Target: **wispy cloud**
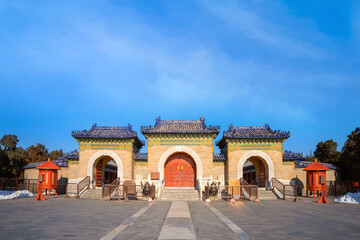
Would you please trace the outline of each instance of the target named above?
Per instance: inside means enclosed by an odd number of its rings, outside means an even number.
[[[328,57],[324,51],[316,46],[299,38],[290,37],[291,30],[284,27],[284,24],[277,24],[270,19],[255,12],[253,7],[247,6],[246,3],[240,4],[236,1],[223,1],[219,2],[207,1],[203,6],[220,19],[221,19],[233,28],[242,32],[245,36],[258,42],[275,48],[293,57],[319,58],[319,59]],[[269,9],[269,11],[276,11],[279,9]],[[282,14],[277,12],[276,12],[276,14]]]

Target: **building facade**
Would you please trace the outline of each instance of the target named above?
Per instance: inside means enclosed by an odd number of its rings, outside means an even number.
[[[243,178],[260,187],[267,187],[273,177],[289,183],[296,178],[305,185],[305,179],[301,170],[306,165],[304,159],[288,158],[288,152],[283,152],[283,144],[290,136],[290,132],[284,131],[274,131],[267,125],[260,127],[238,127],[231,124],[227,130],[223,132],[221,139],[215,143],[216,138],[220,132],[220,126],[208,126],[203,118],[196,120],[162,120],[158,117],[153,126],[141,126],[141,131],[147,142],[140,139],[130,124],[123,127],[104,127],[94,124],[91,129],[71,132],[79,145],[78,151],[64,156],[62,168],[59,175],[72,181],[79,181],[89,175],[93,188],[100,187],[105,183],[111,182],[115,177],[119,177],[122,182],[129,179],[135,180],[137,184],[148,182],[159,187],[174,188],[190,188],[201,189],[204,185],[214,181],[224,185]],[[33,166],[26,166],[25,178],[31,178]],[[330,173],[328,178],[333,179],[335,175]],[[146,147],[146,151],[140,151]]]

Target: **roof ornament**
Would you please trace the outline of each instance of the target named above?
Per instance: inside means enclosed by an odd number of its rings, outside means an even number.
[[[265,128],[269,129],[270,128],[269,124],[265,123]]]
[[[156,119],[156,125],[161,121],[161,117],[159,115]]]
[[[128,125],[128,127],[130,131],[134,130],[132,128],[132,126],[129,122]]]
[[[205,122],[205,118],[201,116],[200,115],[200,120],[203,124]]]
[[[232,123],[230,124],[229,125],[229,130],[233,129],[233,123]]]
[[[97,123],[94,123],[92,127],[93,128],[97,127]]]

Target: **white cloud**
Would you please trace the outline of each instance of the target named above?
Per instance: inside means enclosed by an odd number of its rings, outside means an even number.
[[[255,40],[260,43],[268,45],[282,51],[292,57],[299,58],[303,57],[320,59],[328,57],[324,51],[308,42],[304,41],[299,38],[290,37],[290,33],[294,30],[287,29],[284,24],[280,25],[255,12],[253,8],[244,4],[240,5],[235,1],[221,1],[221,3],[216,3],[212,1],[208,1],[203,6],[220,19],[221,19],[234,29],[240,31],[247,37]],[[278,12],[279,9],[272,9],[268,11],[276,12],[276,14],[281,14],[281,11]],[[290,16],[286,17],[290,19]]]

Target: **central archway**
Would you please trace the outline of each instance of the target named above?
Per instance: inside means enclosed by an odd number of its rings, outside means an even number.
[[[174,146],[165,151],[161,157],[158,166],[158,171],[160,174],[160,179],[163,180],[164,178],[164,170],[165,164],[168,158],[175,153],[180,152],[188,154],[195,162],[196,166],[196,179],[201,180],[202,178],[202,163],[199,156],[197,154],[194,150],[186,146]]]
[[[190,156],[185,153],[178,152],[170,156],[167,160],[165,164],[164,171],[165,187],[196,187],[196,165],[194,160]]]

